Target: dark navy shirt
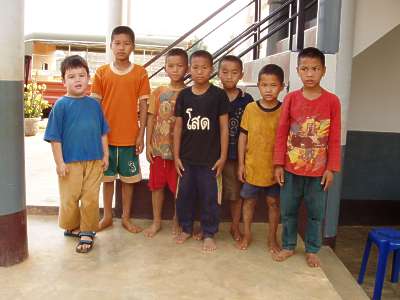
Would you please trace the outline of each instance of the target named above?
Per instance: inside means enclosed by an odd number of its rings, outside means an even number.
[[[230,102],[229,117],[229,138],[228,155],[228,159],[233,160],[238,160],[238,140],[240,131],[240,127],[241,119],[247,104],[253,101],[253,99],[251,95],[240,90],[237,98]]]
[[[94,99],[90,97],[75,98],[64,96],[57,101],[51,111],[45,133],[44,140],[49,142],[54,141],[60,142],[62,146],[62,152],[65,163],[80,161],[99,160],[103,159],[103,151],[101,137],[110,130],[105,119],[99,103]]]

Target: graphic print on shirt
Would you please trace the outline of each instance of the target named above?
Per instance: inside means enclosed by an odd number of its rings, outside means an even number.
[[[172,148],[173,131],[173,127],[175,123],[174,110],[176,98],[178,91],[168,91],[162,92],[159,96],[159,103],[156,114],[156,118],[154,130],[152,140],[154,155],[162,157],[164,159],[173,159]]]
[[[234,114],[230,116],[229,121],[229,137],[231,137],[230,142],[236,143],[235,142],[232,138],[236,136],[239,130],[239,128],[241,117],[244,111],[244,107],[241,107],[237,108]]]
[[[187,108],[185,112],[188,114],[187,129],[190,130],[210,130],[210,119],[206,117],[202,117],[199,115],[195,117],[192,117],[192,108]]]
[[[294,165],[294,169],[306,168],[304,170],[313,172],[325,166],[326,164],[326,156],[330,123],[330,119],[318,120],[316,116],[311,116],[297,122],[292,123],[287,144],[288,154],[289,161]]]

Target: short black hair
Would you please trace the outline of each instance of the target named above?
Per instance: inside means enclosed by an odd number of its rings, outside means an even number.
[[[213,56],[208,51],[204,50],[198,50],[191,54],[190,59],[190,63],[192,62],[193,58],[200,57],[204,58],[208,60],[209,60],[211,66],[213,66]]]
[[[317,48],[313,47],[309,47],[307,48],[303,48],[305,49],[301,50],[298,56],[298,64],[299,66],[300,59],[303,58],[315,58],[319,59],[323,67],[324,66],[325,68],[325,57],[324,53]]]
[[[165,56],[165,63],[169,57],[174,56],[179,56],[185,60],[186,64],[188,63],[188,55],[186,51],[180,48],[173,48],[169,50]]]
[[[260,80],[262,75],[275,75],[282,85],[284,82],[284,73],[283,69],[279,66],[275,64],[268,64],[261,68],[260,72],[259,70],[258,79],[258,83]]]
[[[77,55],[71,55],[73,56],[69,56],[64,59],[61,64],[61,74],[63,81],[65,78],[65,74],[67,70],[79,68],[84,68],[89,76],[89,70],[87,62],[81,56]]]
[[[223,56],[220,60],[218,69],[220,69],[222,62],[227,61],[237,63],[239,66],[241,71],[243,71],[243,64],[242,60],[238,57],[234,55],[225,55],[227,56]]]
[[[114,39],[115,35],[124,34],[128,35],[131,40],[132,43],[135,44],[135,35],[133,31],[130,27],[121,25],[114,28],[111,34],[111,43]]]

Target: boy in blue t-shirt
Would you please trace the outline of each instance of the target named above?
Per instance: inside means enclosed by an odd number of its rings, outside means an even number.
[[[92,249],[95,233],[98,229],[99,213],[98,201],[100,185],[103,173],[108,168],[108,149],[107,134],[109,130],[99,103],[95,99],[85,96],[89,80],[89,71],[86,61],[78,55],[66,57],[61,66],[62,78],[67,91],[67,95],[58,99],[51,112],[45,134],[44,140],[51,143],[54,158],[59,181],[60,200],[59,219],[59,226],[65,230],[64,235],[68,236],[81,237],[76,248],[77,253],[87,253]]]

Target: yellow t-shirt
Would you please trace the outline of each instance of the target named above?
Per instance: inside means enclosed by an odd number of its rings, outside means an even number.
[[[100,100],[103,111],[110,127],[110,131],[108,135],[109,144],[117,146],[131,146],[135,145],[139,130],[138,121],[138,101],[149,98],[150,92],[149,80],[146,70],[141,66],[134,64],[127,70],[123,72],[117,70],[112,65],[104,65],[97,69],[92,86],[92,96]]]
[[[271,109],[267,109],[261,106],[259,101],[256,101],[247,105],[241,120],[241,132],[247,134],[247,146],[245,152],[245,179],[247,183],[257,186],[264,187],[273,185],[277,182],[274,177],[273,154],[277,127],[281,110],[281,103]]]

